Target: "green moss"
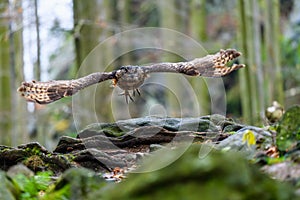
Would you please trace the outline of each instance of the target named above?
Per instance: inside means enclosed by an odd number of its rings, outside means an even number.
[[[55,184],[55,185],[49,189],[43,199],[51,200],[52,199],[86,199],[86,198],[90,192],[99,190],[108,183],[104,181],[104,179],[96,175],[93,171],[83,168],[72,168],[68,170],[67,170]]]
[[[29,168],[34,171],[39,171],[45,167],[46,166],[43,160],[37,155],[33,155],[27,158],[23,161],[23,164]]]
[[[119,137],[125,134],[124,133],[124,132],[119,129],[120,128],[114,127],[106,127],[108,128],[104,128],[103,131],[106,136],[111,137]]]
[[[103,191],[100,190],[90,194],[90,199],[172,199],[221,199],[294,199],[293,188],[288,185],[280,183],[261,173],[257,167],[251,164],[239,154],[232,152],[223,153],[218,151],[212,150],[207,156],[199,158],[200,145],[192,145],[184,154],[169,165],[158,170],[141,173],[131,173],[126,180],[117,185],[112,186]],[[144,162],[142,168],[145,171],[150,169],[154,166],[159,165],[169,159],[176,158],[180,151],[176,150],[162,150]]]
[[[297,105],[292,107],[285,112],[277,127],[277,133],[276,140],[278,148],[281,151],[287,151],[296,146],[297,143],[300,139],[300,106]]]
[[[27,147],[25,150],[25,151],[30,153],[34,155],[41,155],[41,149],[35,146],[35,147],[31,148]]]

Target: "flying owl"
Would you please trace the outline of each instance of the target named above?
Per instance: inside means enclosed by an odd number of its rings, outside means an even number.
[[[133,101],[132,94],[135,95],[136,91],[139,95],[140,93],[138,89],[143,83],[150,73],[157,73],[164,72],[184,74],[188,76],[219,77],[224,76],[238,69],[245,67],[245,64],[234,64],[230,67],[225,65],[229,62],[235,59],[241,55],[241,53],[233,49],[229,49],[225,50],[221,50],[215,54],[210,55],[185,62],[170,63],[170,62],[159,63],[146,66],[123,66],[116,70],[109,72],[96,72],[80,78],[72,80],[53,80],[45,82],[31,81],[33,82],[23,82],[21,86],[18,88],[18,92],[28,101],[35,102],[39,104],[48,104],[58,100],[66,96],[71,96],[83,89],[91,85],[100,83],[107,80],[112,80],[114,86],[117,86],[124,90],[123,94],[128,104],[128,98]]]

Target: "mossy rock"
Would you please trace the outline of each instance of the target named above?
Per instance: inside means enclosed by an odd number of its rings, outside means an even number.
[[[5,172],[4,171],[0,171],[0,199],[11,200],[15,200],[17,195],[19,191],[18,190],[7,176]]]
[[[292,107],[285,112],[282,118],[279,122],[277,129],[277,133],[276,140],[278,148],[281,151],[287,151],[292,150],[291,148],[295,147],[297,143],[300,139],[300,106],[297,105]]]
[[[163,161],[176,160],[166,167],[154,171],[141,173],[133,173],[129,175],[127,180],[116,185],[108,186],[89,195],[89,199],[205,199],[207,200],[212,199],[216,200],[221,199],[294,199],[294,191],[290,186],[276,181],[261,173],[257,167],[251,164],[244,158],[239,153],[229,152],[224,153],[219,151],[213,150],[199,160],[200,145],[193,145],[181,156],[177,154],[183,149],[171,150],[164,149],[158,152],[145,161],[139,170],[146,171],[151,170],[156,165],[158,166]]]
[[[94,172],[88,169],[84,168],[72,168],[70,169],[65,171],[64,173],[54,186],[42,199],[48,200],[65,199],[86,199],[86,198],[92,191],[96,191],[101,189],[104,185],[107,185],[107,182],[101,177]]]
[[[81,138],[89,137],[102,134],[111,137],[118,137],[123,135],[138,128],[144,127],[148,127],[152,126],[161,127],[169,131],[187,131],[210,132],[217,132],[221,129],[217,127],[226,123],[226,119],[219,115],[210,115],[212,116],[207,116],[195,118],[171,118],[149,117],[151,116],[141,118],[137,118],[125,120],[121,120],[114,123],[104,123],[92,124],[83,130],[79,132],[78,137]]]

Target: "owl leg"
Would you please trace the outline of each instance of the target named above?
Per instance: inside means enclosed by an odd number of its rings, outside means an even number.
[[[125,100],[128,105],[128,96],[129,98],[133,103],[134,101],[134,100],[131,96],[128,90],[124,90],[124,92],[119,95],[124,95],[125,96]]]
[[[133,91],[133,95],[135,98],[136,91],[139,96],[141,95],[139,90],[138,89],[134,89]]]
[[[139,89],[137,88],[135,91],[137,92],[140,97],[141,95]]]

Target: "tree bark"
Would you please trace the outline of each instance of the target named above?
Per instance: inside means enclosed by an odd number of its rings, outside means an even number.
[[[206,0],[192,0],[190,4],[190,30],[191,36],[197,40],[200,44],[205,44],[203,43],[207,40],[206,27]],[[200,101],[201,111],[201,115],[206,115],[210,113],[210,98],[206,80],[204,79],[206,78],[198,78],[200,79],[195,79],[191,80],[191,83],[196,91],[202,91],[197,93],[196,93],[198,101],[199,103]]]
[[[248,52],[246,42],[247,37],[246,26],[246,19],[244,2],[243,0],[239,0],[238,3],[238,15],[239,23],[238,25],[239,29],[237,37],[238,37],[239,44],[240,48],[244,55],[244,56],[248,56]],[[250,93],[249,89],[250,87],[249,82],[247,79],[247,71],[250,69],[246,69],[244,70],[239,72],[239,77],[240,93],[243,94],[248,94]],[[247,123],[251,122],[251,114],[250,99],[246,97],[242,97],[245,95],[241,95],[242,106],[242,110],[243,120]],[[242,60],[244,60],[243,57]]]
[[[265,78],[269,81],[266,81],[268,92],[267,104],[269,105],[275,100],[279,102],[283,105],[284,103],[284,93],[282,76],[282,72],[280,60],[280,44],[279,39],[280,29],[280,25],[279,12],[280,14],[279,6],[279,2],[275,0],[267,0],[263,2],[264,14],[264,28],[265,32],[264,32],[266,60],[265,73]],[[269,78],[273,76],[275,78]]]
[[[12,90],[11,97],[12,106],[11,113],[12,121],[14,124],[12,127],[12,136],[11,134],[12,140],[12,145],[16,145],[22,143],[28,142],[28,138],[29,136],[27,127],[28,123],[28,118],[27,103],[21,98],[19,96],[15,91],[20,82],[24,81],[24,76],[23,65],[24,67],[23,58],[23,29],[11,29],[10,36],[10,55],[11,65],[10,63],[11,71],[11,92]],[[17,12],[22,9],[22,0],[18,0],[14,2],[13,6],[14,13],[18,13],[13,20],[12,23],[17,24],[13,27],[22,27],[23,21],[23,17],[21,12]]]
[[[0,25],[1,23],[0,30],[1,35],[0,42],[0,86],[1,84],[0,91],[0,130],[1,138],[0,140],[1,144],[10,145],[11,141],[10,137],[12,133],[11,129],[13,125],[12,122],[12,116],[11,109],[12,111],[11,94],[11,76],[10,63],[11,65],[10,58],[10,41],[9,39],[10,35],[10,31],[9,24],[11,23],[10,19],[9,4],[9,0],[0,0],[0,13],[4,15],[6,14],[7,18],[4,17],[0,18]]]
[[[96,0],[83,1],[79,0],[73,0],[74,16],[74,27],[75,45],[78,71],[77,76],[83,76],[98,71],[105,71],[105,67],[109,67],[107,63],[111,62],[113,46],[109,46],[107,50],[107,45],[101,45],[101,48],[94,48],[111,35],[109,20],[112,13],[111,9],[114,9],[113,4],[114,1],[104,1],[100,2]],[[75,103],[77,108],[86,111],[80,113],[80,122],[82,128],[92,122],[90,118],[92,112],[96,114],[97,120],[104,121],[112,121],[112,113],[110,109],[108,109],[110,105],[109,97],[112,90],[108,87],[100,86],[96,89],[94,88],[84,92],[85,94],[80,96],[80,98],[76,98]],[[87,102],[93,102],[88,104]]]

